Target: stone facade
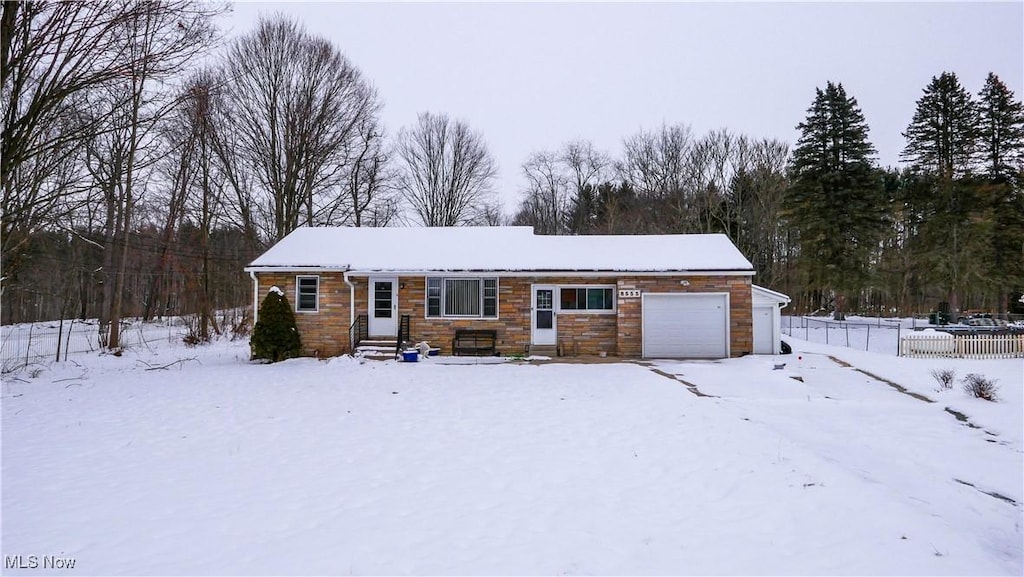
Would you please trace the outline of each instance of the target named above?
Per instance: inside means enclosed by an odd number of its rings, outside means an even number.
[[[532,285],[601,285],[624,289],[638,289],[645,293],[692,292],[729,293],[730,355],[736,357],[753,352],[751,278],[747,276],[669,276],[662,277],[629,275],[599,278],[573,277],[498,277],[498,317],[494,319],[426,318],[426,277],[420,276],[398,276],[398,315],[409,315],[411,337],[441,348],[442,354],[450,354],[455,328],[495,329],[497,333],[496,349],[502,354],[523,354],[528,351],[531,339]],[[257,273],[261,301],[269,288],[276,285],[284,291],[290,303],[295,306],[297,276],[320,276],[318,312],[297,312],[296,316],[305,355],[327,357],[349,352],[350,290],[341,272],[319,273]],[[564,355],[593,355],[601,353],[633,358],[642,356],[641,298],[620,298],[616,297],[616,312],[610,313],[560,311],[556,317],[558,349]],[[354,277],[349,280],[355,287],[355,314],[368,314],[368,276]]]
[[[753,353],[752,310],[752,297],[751,276],[681,276],[657,277],[623,276],[618,279],[618,289],[638,289],[645,293],[729,293],[729,324],[730,356],[735,357]],[[621,356],[639,358],[642,354],[641,298],[618,300],[618,351]],[[683,281],[689,282],[687,286],[681,285]]]
[[[270,288],[276,286],[283,290],[289,303],[295,309],[297,298],[296,288],[298,276],[319,276],[318,312],[295,312],[296,322],[301,338],[303,354],[307,356],[325,357],[336,356],[349,351],[350,303],[350,288],[344,283],[342,272],[332,273],[257,273],[259,302],[260,304]],[[362,287],[362,302],[366,302],[365,293],[366,289],[365,278]],[[356,291],[359,299],[360,291]]]

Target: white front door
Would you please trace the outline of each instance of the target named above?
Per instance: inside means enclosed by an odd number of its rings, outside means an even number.
[[[539,345],[555,345],[557,341],[556,316],[555,309],[555,287],[546,285],[533,285],[532,296],[532,344]]]
[[[369,321],[368,332],[370,337],[395,337],[398,331],[397,318],[398,292],[398,283],[396,278],[369,277],[369,294],[368,315]]]

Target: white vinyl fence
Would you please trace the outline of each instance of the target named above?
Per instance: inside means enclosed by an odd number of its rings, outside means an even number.
[[[900,355],[913,358],[952,358],[987,359],[1024,358],[1024,334],[952,334],[935,332],[929,335],[915,334],[904,336],[900,341]]]

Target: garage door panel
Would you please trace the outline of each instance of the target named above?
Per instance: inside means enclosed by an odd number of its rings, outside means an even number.
[[[648,357],[693,358],[721,358],[728,355],[727,335],[728,302],[726,294],[702,294],[668,295],[649,294],[644,297],[643,312],[644,355]]]

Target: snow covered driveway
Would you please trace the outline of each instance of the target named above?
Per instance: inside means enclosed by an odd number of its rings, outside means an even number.
[[[920,402],[820,356],[807,355],[799,370],[772,371],[771,359],[751,358],[714,363],[657,363],[660,370],[678,375],[714,397],[698,397],[680,383],[637,364],[565,365],[455,365],[296,360],[265,367],[245,363],[245,346],[217,344],[203,351],[163,350],[143,359],[96,357],[87,366],[55,365],[35,378],[5,379],[3,390],[3,555],[72,558],[82,574],[1021,574],[1021,449],[1019,440],[964,427],[938,405]],[[145,371],[185,355],[197,357],[164,370]],[[7,569],[10,574],[37,574],[32,570]]]

